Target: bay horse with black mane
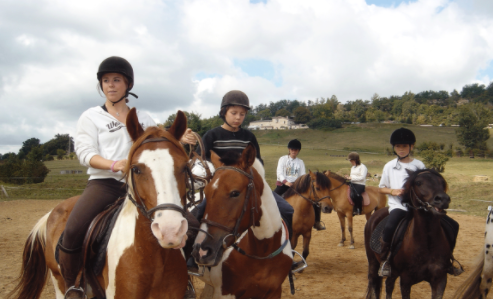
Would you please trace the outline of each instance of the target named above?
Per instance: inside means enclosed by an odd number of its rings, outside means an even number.
[[[135,108],[129,112],[126,122],[127,129],[134,143],[130,151],[125,172],[128,188],[127,196],[121,204],[121,209],[110,235],[102,270],[97,277],[102,293],[96,294],[92,284],[85,289],[87,297],[128,299],[133,298],[183,298],[187,285],[187,269],[182,250],[173,249],[183,247],[187,239],[188,222],[184,216],[185,212],[187,169],[188,156],[179,141],[187,128],[187,121],[183,112],[179,111],[173,124],[168,131],[155,127],[149,127],[145,132],[139,123]],[[49,273],[53,282],[57,299],[65,298],[65,284],[55,257],[56,247],[70,213],[79,196],[64,201],[39,220],[29,235],[24,249],[22,271],[19,283],[10,295],[16,298],[29,299],[39,298]]]
[[[254,146],[249,144],[243,151],[240,157],[233,155],[220,157],[211,150],[211,160],[216,170],[212,179],[205,189],[207,203],[200,231],[197,236],[192,254],[199,267],[199,271],[204,274],[199,278],[206,283],[201,298],[280,298],[282,293],[282,284],[290,271],[293,259],[287,227],[283,223],[273,194],[265,179],[265,173],[262,164],[257,160]]]
[[[386,299],[391,298],[396,279],[400,276],[400,283],[402,298],[409,299],[412,285],[416,284],[422,281],[426,281],[431,284],[432,299],[439,299],[443,297],[447,281],[447,269],[450,265],[450,261],[452,257],[452,247],[448,240],[440,220],[445,214],[450,202],[450,198],[447,194],[447,184],[444,178],[435,170],[425,169],[414,172],[407,170],[409,176],[404,185],[404,192],[402,196],[402,202],[408,206],[411,218],[405,232],[400,249],[396,252],[392,249],[391,276],[386,279]],[[365,227],[365,246],[369,265],[368,274],[368,286],[366,298],[376,299],[380,298],[382,279],[378,274],[381,259],[379,255],[372,250],[369,240],[376,239],[372,234],[379,223],[389,214],[388,207],[377,211],[372,215]]]
[[[354,250],[353,223],[353,207],[348,199],[350,186],[348,184],[347,179],[331,171],[326,171],[325,174],[331,182],[331,191],[330,189],[331,202],[323,201],[321,205],[322,211],[325,213],[330,213],[335,210],[340,221],[341,235],[341,240],[338,246],[343,247],[346,240],[345,227],[345,219],[347,218],[348,229],[350,236],[350,241],[349,248]],[[387,199],[385,194],[380,193],[378,187],[366,186],[365,191],[368,195],[369,199],[369,203],[362,206],[362,212],[366,217],[367,221],[369,219],[373,211],[386,207]]]
[[[323,202],[331,205],[329,191],[331,187],[331,182],[323,173],[319,172],[312,173],[310,170],[309,173],[303,175],[296,179],[292,186],[285,192],[283,196],[286,200],[294,209],[292,229],[291,245],[294,250],[296,248],[299,236],[303,236],[303,251],[302,255],[305,260],[309,254],[309,246],[311,238],[312,228],[315,222],[315,212],[313,206],[315,204],[319,205]]]

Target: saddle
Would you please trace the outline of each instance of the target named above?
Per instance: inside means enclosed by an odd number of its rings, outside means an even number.
[[[123,207],[124,198],[121,198],[111,205],[105,210],[95,217],[86,233],[82,249],[84,255],[83,259],[85,262],[77,278],[80,282],[80,285],[84,286],[87,281],[90,285],[96,297],[94,298],[105,298],[105,293],[104,289],[99,283],[97,276],[100,275],[105,265],[106,259],[107,246],[114,226],[117,218]],[[58,264],[59,262],[59,247],[63,240],[64,233],[62,233],[55,250],[55,258]]]
[[[353,198],[356,196],[355,192],[353,188],[349,187],[348,189],[348,193],[347,197],[350,204],[354,206],[354,202],[352,198]],[[368,194],[366,191],[361,194],[361,195],[363,198],[363,206],[368,206],[370,203],[370,199]]]

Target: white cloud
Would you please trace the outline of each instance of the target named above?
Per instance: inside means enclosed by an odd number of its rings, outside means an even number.
[[[401,95],[406,91],[441,90],[450,91],[474,82],[486,84],[493,79],[481,73],[493,59],[493,3],[488,0],[423,0],[385,8],[366,4],[365,0],[271,0],[266,3],[251,4],[248,0],[125,1],[37,1],[17,0],[0,2],[0,36],[3,46],[0,50],[0,100],[4,108],[0,112],[0,154],[33,137],[46,141],[58,133],[73,132],[78,116],[89,107],[102,104],[104,100],[96,92],[96,73],[99,63],[108,56],[117,55],[127,58],[134,67],[137,99],[131,99],[131,104],[151,112],[153,117],[162,122],[178,109],[197,112],[207,117],[217,114],[222,96],[231,89],[241,89],[247,93],[253,105],[281,99],[311,99],[336,95],[341,100],[368,99],[376,92],[382,96]],[[250,76],[235,65],[234,60],[269,60],[275,67],[276,75],[282,78],[281,85],[264,78]],[[212,78],[196,79],[198,73],[213,74]]]

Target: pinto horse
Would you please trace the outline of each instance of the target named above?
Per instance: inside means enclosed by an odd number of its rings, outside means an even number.
[[[314,173],[310,171],[308,172],[310,173],[300,176],[286,192],[283,196],[286,200],[294,209],[293,220],[293,233],[291,239],[291,245],[294,250],[296,248],[299,236],[303,236],[303,258],[306,259],[309,254],[309,244],[310,244],[312,228],[315,222],[315,213],[313,208],[313,204],[320,204],[327,201],[330,205],[330,196],[329,192],[331,185],[330,180],[322,173],[318,172]]]
[[[201,298],[280,298],[282,293],[282,284],[290,271],[293,260],[288,231],[283,222],[271,190],[266,181],[263,167],[256,157],[256,150],[250,143],[243,151],[240,157],[226,156],[221,159],[211,150],[211,160],[216,170],[212,180],[205,188],[207,203],[200,231],[197,236],[192,254],[204,275],[200,277],[206,284]]]
[[[486,299],[492,284],[493,274],[493,207],[489,205],[488,209],[489,211],[487,216],[484,240],[484,245],[479,254],[474,267],[469,276],[459,287],[453,297],[453,299]]]
[[[130,151],[125,174],[128,181],[128,192],[111,234],[107,248],[106,261],[102,272],[98,277],[99,282],[104,291],[105,298],[127,299],[132,298],[183,298],[187,287],[187,271],[186,264],[182,251],[174,249],[183,247],[187,238],[188,223],[185,217],[186,185],[188,156],[179,142],[187,127],[187,121],[183,112],[178,112],[175,121],[168,131],[155,127],[150,127],[144,132],[137,118],[136,110],[132,109],[127,116],[126,127],[134,143]],[[61,203],[39,220],[28,237],[24,250],[22,272],[19,282],[12,294],[17,298],[39,298],[49,272],[53,282],[57,299],[65,298],[65,284],[55,257],[56,246],[78,197],[73,197]],[[92,291],[90,287],[85,291],[89,298],[93,297]]]
[[[330,194],[332,202],[323,201],[321,205],[322,211],[325,213],[331,213],[333,208],[336,211],[340,222],[341,231],[342,235],[340,243],[337,245],[340,247],[344,246],[344,242],[346,241],[345,228],[345,218],[347,218],[348,225],[348,229],[350,236],[350,249],[354,249],[353,226],[353,207],[348,200],[348,191],[350,187],[347,183],[347,179],[332,172],[326,170],[325,174],[329,179],[333,187],[330,191]],[[378,187],[366,186],[365,190],[369,196],[370,200],[369,205],[363,206],[362,212],[366,217],[367,221],[369,219],[373,211],[386,207],[387,199],[386,194],[381,194]]]
[[[446,194],[447,184],[443,177],[436,170],[424,169],[414,172],[407,170],[409,176],[404,186],[404,192],[402,196],[402,202],[408,205],[412,217],[406,230],[400,249],[395,253],[390,253],[393,255],[391,276],[386,279],[386,299],[391,298],[396,279],[400,276],[400,283],[402,298],[409,299],[412,285],[425,281],[430,283],[432,291],[432,299],[442,299],[447,282],[447,271],[452,255],[452,248],[443,229],[440,221],[450,203],[450,197]],[[376,299],[380,298],[382,279],[378,274],[381,259],[379,254],[375,253],[370,246],[371,235],[377,226],[388,214],[388,207],[377,211],[372,215],[365,227],[365,247],[369,265],[368,276],[369,281],[366,298]]]

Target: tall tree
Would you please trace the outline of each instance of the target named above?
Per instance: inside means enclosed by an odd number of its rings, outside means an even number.
[[[486,142],[489,138],[489,131],[485,128],[491,119],[491,112],[481,104],[470,104],[459,107],[460,110],[458,118],[460,127],[456,131],[457,139],[459,143],[469,149],[478,149],[483,150],[487,149]]]
[[[22,146],[19,152],[21,152],[25,155],[26,155],[30,152],[32,148],[37,147],[40,145],[40,140],[37,138],[33,138],[35,137],[28,139],[25,141],[24,141]]]
[[[306,123],[311,119],[311,115],[309,110],[307,108],[303,107],[299,107],[294,110],[294,121],[297,123],[301,123],[305,124]]]

